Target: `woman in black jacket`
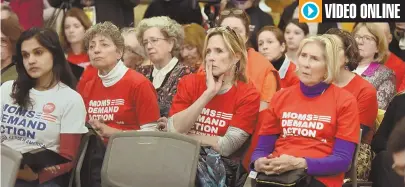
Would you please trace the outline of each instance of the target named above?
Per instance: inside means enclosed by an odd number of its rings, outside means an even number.
[[[392,169],[393,160],[391,154],[387,152],[387,143],[390,135],[395,126],[405,115],[405,92],[403,92],[394,97],[394,98],[389,105],[386,111],[384,118],[373,139],[371,145],[372,150],[376,153],[376,155],[372,163],[372,167],[370,175],[370,179],[373,183],[373,187],[394,186],[404,186],[404,182],[403,178],[396,174]]]

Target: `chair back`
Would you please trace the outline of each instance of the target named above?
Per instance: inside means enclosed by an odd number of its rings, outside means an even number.
[[[200,148],[199,142],[185,135],[175,133],[159,132],[124,132],[115,134],[110,137],[103,163],[101,174],[101,181],[103,187],[159,186],[194,187]]]
[[[22,154],[16,151],[9,147],[2,144],[1,147],[1,186],[5,186],[3,187],[9,186],[11,187],[15,185],[16,180],[17,176],[17,173],[19,170],[22,157]]]

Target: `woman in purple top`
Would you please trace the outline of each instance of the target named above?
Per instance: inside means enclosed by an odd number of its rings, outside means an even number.
[[[311,187],[334,186],[342,186],[344,174],[349,168],[356,145],[360,139],[360,125],[354,125],[359,123],[358,109],[355,97],[350,93],[332,84],[339,72],[338,57],[344,55],[344,50],[338,45],[337,38],[330,35],[308,37],[302,41],[298,50],[297,73],[300,84],[281,90],[274,95],[269,108],[261,113],[259,119],[260,127],[258,144],[252,155],[250,168],[256,171],[267,174],[282,174],[288,171],[299,169],[306,169],[307,174],[314,177],[309,185]]]
[[[384,110],[388,107],[388,105],[396,93],[396,85],[394,72],[387,67],[383,65],[386,61],[388,57],[388,48],[385,36],[384,35],[383,30],[380,29],[377,24],[373,23],[359,23],[352,32],[357,43],[359,48],[359,52],[362,59],[359,63],[358,67],[354,71],[368,81],[376,88],[377,92],[378,108]]]

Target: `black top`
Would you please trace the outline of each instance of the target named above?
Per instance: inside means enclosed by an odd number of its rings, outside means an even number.
[[[282,55],[279,59],[275,60],[272,61],[272,63],[276,70],[279,71],[285,59],[285,55]]]
[[[385,114],[382,122],[376,133],[373,138],[371,145],[372,150],[376,153],[378,153],[387,149],[387,145],[388,139],[397,122],[401,120],[405,115],[405,93],[403,94],[397,95],[391,102],[388,107]]]

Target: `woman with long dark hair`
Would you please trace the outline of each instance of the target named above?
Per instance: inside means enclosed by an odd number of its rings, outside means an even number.
[[[79,147],[81,135],[87,132],[87,128],[85,128],[85,119],[86,113],[84,103],[80,95],[75,91],[76,81],[66,60],[56,32],[46,29],[32,28],[22,33],[16,45],[16,67],[18,74],[16,81],[9,81],[4,83],[1,87],[2,121],[1,120],[2,136],[2,144],[6,145],[19,152],[24,153],[32,151],[40,148],[44,148],[55,152],[69,160],[73,161]],[[48,167],[38,171],[33,169],[26,165],[18,172],[16,186],[30,186],[34,187],[45,186],[61,186],[60,181],[69,172],[73,165],[73,162],[69,162],[64,164]]]

